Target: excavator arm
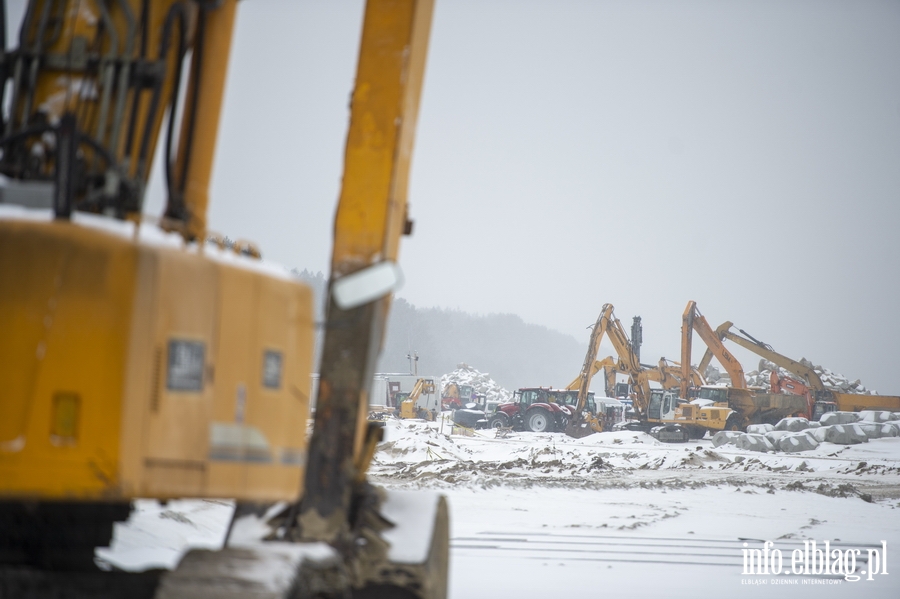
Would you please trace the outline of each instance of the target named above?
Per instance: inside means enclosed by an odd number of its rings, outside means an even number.
[[[628,375],[634,388],[638,404],[642,405],[648,400],[650,393],[649,380],[645,374],[646,370],[640,363],[622,323],[614,314],[612,305],[607,303],[601,316],[604,320],[604,326],[606,333],[612,344],[618,358],[615,370]]]
[[[617,366],[617,362],[611,355],[600,360],[595,360],[591,368],[590,376],[592,377],[596,375],[600,370],[604,370],[607,374],[607,380],[606,378],[607,387],[609,387],[610,381],[609,375],[615,376]],[[567,390],[578,390],[581,384],[582,379],[582,375],[580,374],[564,388]]]
[[[593,328],[587,354],[579,376],[568,385],[569,390],[579,389],[579,400],[566,431],[570,436],[582,436],[580,432],[586,429],[583,411],[591,379],[596,372],[605,367],[613,372],[622,372],[629,375],[635,388],[637,399],[636,403],[640,410],[645,408],[650,392],[649,380],[633,349],[623,326],[614,314],[613,304],[605,304]],[[597,362],[596,358],[604,333],[608,336],[618,356],[618,361],[614,362],[611,357]]]
[[[408,398],[416,401],[424,393],[434,393],[435,389],[435,385],[432,381],[421,378],[416,381],[416,382]]]
[[[664,388],[669,389],[680,388],[681,379],[684,375],[680,362],[672,362],[662,357],[659,362],[658,369],[662,373],[660,382]],[[690,386],[698,387],[706,384],[705,378],[701,374],[698,368],[690,366]]]
[[[401,402],[399,413],[401,418],[414,418],[425,417],[425,419],[432,419],[428,410],[417,410],[416,405],[419,398],[423,393],[432,395],[435,391],[435,385],[433,381],[419,378],[416,382],[408,397]]]
[[[742,389],[746,387],[742,366],[736,358],[727,350],[716,332],[712,330],[706,319],[697,309],[696,301],[689,301],[683,314],[682,331],[682,347],[681,358],[682,378],[680,391],[683,397],[687,397],[687,389],[691,374],[691,357],[692,334],[695,330],[712,353],[729,374],[732,387]]]
[[[707,347],[698,365],[697,370],[705,375],[706,371],[714,356],[712,350],[708,347]],[[717,328],[715,332],[720,340],[724,340],[726,331],[732,326],[732,322],[726,321]]]
[[[726,322],[717,329],[722,331],[722,337],[735,343],[753,352],[763,358],[772,362],[778,366],[785,369],[806,381],[810,388],[817,392],[825,391],[826,387],[814,369],[778,353],[761,343],[731,332],[732,322]]]
[[[595,324],[592,328],[588,349],[578,378],[570,384],[569,389],[578,388],[578,398],[572,414],[567,424],[566,435],[578,438],[589,435],[594,431],[589,420],[585,415],[585,410],[592,377],[600,368],[595,368],[597,354],[602,337],[607,328],[613,308],[611,304],[604,304],[600,314]]]
[[[626,372],[630,375],[635,375],[641,371],[642,367],[633,350],[630,342],[623,326],[613,313],[611,304],[606,329],[607,335],[614,348],[619,359],[619,371]]]
[[[410,229],[406,201],[409,168],[425,62],[433,4],[432,0],[368,1],[366,8],[355,85],[351,100],[350,126],[346,145],[343,183],[334,223],[334,243],[315,423],[309,447],[305,494],[300,505],[299,521],[302,538],[336,543],[352,534],[353,509],[366,489],[364,448],[376,444],[380,429],[367,425],[369,387],[383,341],[390,300],[390,294],[357,306],[341,306],[335,293],[342,280],[397,259],[400,235]]]
[[[680,369],[676,372],[673,368],[666,365],[662,362],[655,368],[645,368],[643,372],[647,380],[659,383],[665,389],[672,389],[680,386]]]
[[[732,323],[726,322],[717,329],[717,333],[721,334],[722,338],[732,341],[783,368],[805,381],[811,392],[814,402],[834,403],[839,410],[854,411],[864,409],[888,409],[892,410],[900,406],[900,397],[892,396],[876,396],[842,393],[828,388],[814,369],[776,352],[769,346],[754,338],[742,329],[738,329],[742,335],[731,332]]]

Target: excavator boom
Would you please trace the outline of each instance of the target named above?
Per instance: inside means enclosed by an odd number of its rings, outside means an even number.
[[[778,353],[761,343],[731,332],[732,322],[725,322],[716,330],[721,332],[723,338],[731,341],[751,351],[796,375],[806,382],[812,390],[819,392],[824,391],[826,387],[814,369]]]
[[[841,392],[828,388],[814,369],[774,351],[771,347],[759,341],[740,329],[743,336],[731,332],[732,323],[724,322],[716,331],[722,338],[730,340],[783,368],[807,383],[812,395],[813,405],[810,406],[810,416],[813,417],[816,410],[820,412],[835,409],[846,411],[858,411],[867,409],[900,410],[900,397],[892,396],[865,395]]]
[[[632,382],[635,393],[635,406],[639,414],[646,415],[650,396],[650,380],[667,380],[668,373],[644,367],[639,360],[621,322],[615,315],[612,304],[605,304],[593,328],[587,355],[580,373],[566,388],[571,390],[578,389],[580,401],[566,433],[570,433],[582,423],[583,400],[587,397],[591,379],[601,368],[607,371],[607,387],[615,387],[615,376],[617,372],[627,374]],[[604,334],[608,336],[618,356],[618,360],[608,357],[598,361],[596,357]],[[640,319],[636,318],[633,330],[640,332]]]
[[[342,279],[397,259],[401,234],[408,229],[406,198],[409,170],[433,6],[432,0],[370,1],[366,5],[346,148],[343,182],[335,222],[335,234],[316,414],[306,473],[306,491],[299,507],[300,535],[305,539],[336,542],[350,534],[355,516],[351,510],[367,487],[362,482],[368,464],[362,459],[364,447],[371,445],[381,429],[367,425],[368,393],[383,340],[390,301],[390,294],[357,306],[340,306],[335,292]]]
[[[617,362],[612,356],[608,356],[600,360],[595,360],[591,369],[590,376],[595,376],[599,371],[604,370],[607,376],[606,383],[609,389],[611,380],[614,385]],[[580,374],[564,388],[568,390],[576,391],[581,387],[582,375]]]
[[[585,413],[591,380],[594,374],[599,368],[595,369],[596,359],[602,337],[607,328],[613,309],[612,304],[604,304],[600,314],[595,324],[592,328],[588,349],[577,382],[578,395],[575,407],[568,421],[565,432],[569,436],[577,438],[586,436],[594,432]],[[574,386],[576,381],[569,385]]]
[[[694,301],[689,301],[683,314],[682,329],[682,339],[681,366],[682,370],[681,393],[683,397],[687,397],[687,389],[691,374],[691,356],[692,332],[696,331],[712,353],[729,374],[732,387],[743,390],[746,386],[742,367],[739,362],[724,346],[718,335],[713,331],[705,318],[699,311]]]

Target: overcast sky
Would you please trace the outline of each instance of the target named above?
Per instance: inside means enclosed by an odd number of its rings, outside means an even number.
[[[457,308],[474,313],[507,312],[585,340],[603,303],[611,302],[627,328],[635,314],[644,317],[643,361],[679,357],[681,313],[692,298],[713,326],[728,319],[792,358],[806,357],[886,394],[900,394],[900,282],[900,1],[657,2],[437,0],[413,162],[410,199],[416,234],[401,244],[401,263],[408,282],[399,294],[417,306]],[[327,271],[363,9],[360,1],[244,0],[240,5],[212,190],[211,227],[232,237],[256,240],[267,258],[294,267]],[[157,178],[149,209],[159,211],[162,193]],[[746,371],[755,370],[758,359],[738,350]],[[694,363],[700,360],[703,342],[695,338]]]

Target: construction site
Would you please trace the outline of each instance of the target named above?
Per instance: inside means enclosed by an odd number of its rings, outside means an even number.
[[[883,230],[896,214],[896,161],[881,161],[883,130],[900,131],[900,110],[883,118],[861,145],[781,117],[793,101],[810,113],[806,92],[825,86],[819,117],[845,89],[873,95],[834,103],[840,115],[863,114],[900,88],[900,80],[863,70],[871,56],[896,56],[897,6],[792,6],[586,3],[462,3],[437,9],[433,0],[373,0],[336,4],[217,0],[32,0],[0,4],[0,506],[0,599],[231,599],[632,597],[895,598],[900,586],[900,388],[877,392],[895,383],[896,283],[900,255]],[[400,290],[421,301],[440,296],[448,310],[503,314],[492,336],[521,327],[560,344],[577,343],[584,358],[558,373],[533,366],[551,362],[551,344],[528,346],[520,381],[501,386],[489,373],[502,356],[481,352],[479,331],[427,331],[405,322],[409,372],[377,371]],[[418,341],[461,348],[454,371],[420,371]],[[783,165],[780,145],[803,138],[822,188]],[[270,241],[274,256],[328,263],[324,294],[266,253]],[[859,258],[842,283],[802,246]],[[745,219],[733,230],[697,217],[707,205],[731,220],[722,190]],[[829,151],[871,149],[863,172],[846,156],[837,169]],[[823,203],[796,227],[787,215],[814,196]],[[338,71],[328,111],[307,107]],[[830,206],[828,193],[845,185],[870,191]],[[824,233],[857,218],[862,240]],[[779,226],[770,240],[751,224],[777,213]],[[414,213],[412,199],[444,198],[445,206]],[[717,109],[737,128],[714,140],[698,132],[724,130]],[[836,68],[862,78],[853,85],[832,85]],[[425,156],[422,180],[413,176],[413,147]],[[643,314],[623,324],[612,303]],[[757,145],[738,125],[774,136]],[[760,256],[758,273],[734,263]],[[426,71],[439,73],[427,94]],[[461,118],[463,98],[476,106]]]

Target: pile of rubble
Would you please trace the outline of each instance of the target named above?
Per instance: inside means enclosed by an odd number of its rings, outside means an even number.
[[[441,377],[441,386],[443,390],[451,383],[456,383],[460,385],[470,385],[474,388],[476,393],[485,396],[488,402],[496,401],[500,403],[508,402],[512,400],[513,393],[498,385],[487,373],[482,373],[475,369],[464,363],[460,363],[453,372],[446,374]]]
[[[720,371],[715,365],[709,364],[703,374],[707,384],[722,385],[731,386],[731,380],[728,374]],[[749,384],[749,377],[744,376],[747,378],[747,384]]]
[[[803,358],[799,361],[806,366],[813,369],[820,377],[826,388],[842,393],[877,395],[877,391],[866,388],[859,379],[852,381],[841,375],[819,365],[815,365],[807,359]],[[773,371],[780,378],[792,378],[801,382],[806,383],[796,375],[765,359],[759,361],[758,369],[745,373],[746,384],[751,387],[762,387],[766,393],[770,391],[770,378]],[[709,365],[705,374],[707,381],[711,384],[730,384],[730,380],[727,375],[722,373],[713,365]]]
[[[864,411],[860,412],[832,412],[824,414],[819,422],[796,417],[783,419],[775,425],[767,424],[748,425],[746,433],[727,431],[717,432],[713,438],[713,445],[717,447],[728,444],[734,445],[741,449],[762,452],[778,451],[794,453],[815,449],[822,441],[843,445],[849,445],[867,442],[871,439],[900,436],[900,412],[880,411]]]

